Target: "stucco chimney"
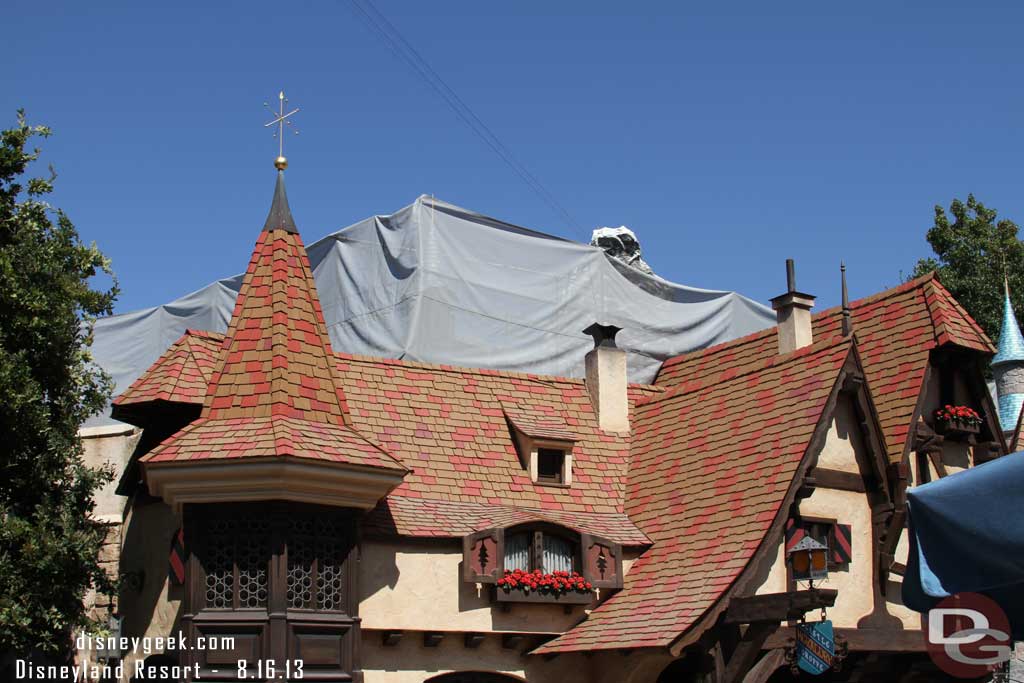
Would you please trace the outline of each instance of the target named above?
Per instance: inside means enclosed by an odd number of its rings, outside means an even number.
[[[786,354],[811,344],[813,340],[810,310],[813,306],[816,297],[796,291],[794,260],[786,259],[787,275],[787,293],[771,299],[772,307],[777,313],[778,346],[780,354]]]
[[[614,338],[621,328],[611,325],[594,323],[583,331],[594,338],[594,348],[588,352],[585,358],[586,384],[601,430],[613,432],[628,432],[629,426],[627,384],[627,356],[625,351],[617,347]]]

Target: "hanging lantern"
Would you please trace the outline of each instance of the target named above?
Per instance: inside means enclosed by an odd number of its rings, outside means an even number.
[[[807,535],[788,550],[787,556],[792,569],[793,579],[798,580],[807,580],[812,581],[826,578],[828,574],[828,546]]]

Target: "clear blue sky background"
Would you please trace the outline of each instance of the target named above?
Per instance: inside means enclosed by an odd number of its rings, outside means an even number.
[[[593,226],[627,224],[639,233],[647,260],[665,278],[700,287],[734,289],[763,301],[784,289],[783,258],[797,258],[799,284],[827,306],[838,302],[838,262],[846,258],[854,297],[894,285],[929,250],[924,239],[934,205],[971,192],[1007,217],[1024,222],[1021,168],[1024,114],[1020,40],[1024,4],[959,2],[861,3],[383,2],[377,6],[584,228],[572,227],[537,196],[361,21],[348,0],[327,3],[248,2],[21,3],[4,11],[7,64],[0,99],[3,122],[12,122],[17,106],[55,129],[44,155],[60,172],[55,202],[67,210],[86,240],[94,240],[111,256],[123,287],[119,312],[161,303],[244,268],[272,197],[274,143],[261,105],[283,87],[296,107],[301,135],[288,141],[290,200],[306,242],[375,213],[391,213],[424,193],[521,225],[586,242]]]

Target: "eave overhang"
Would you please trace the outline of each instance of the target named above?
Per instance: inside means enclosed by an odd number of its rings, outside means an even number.
[[[402,481],[406,470],[365,467],[333,462],[321,462],[289,456],[277,456],[265,458],[210,459],[192,461],[142,462],[144,480],[151,495],[161,498],[177,512],[186,504],[228,503],[279,500],[370,510]]]

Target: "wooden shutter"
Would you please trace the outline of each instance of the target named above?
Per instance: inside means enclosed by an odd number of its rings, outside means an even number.
[[[168,566],[169,577],[173,585],[182,585],[185,580],[185,568],[186,558],[183,529],[179,528],[172,537],[171,549],[170,549]]]
[[[803,525],[794,518],[787,519],[785,530],[785,552],[787,553],[805,537],[806,531]]]
[[[585,533],[580,533],[583,576],[596,588],[622,588],[622,567],[621,546],[601,537]]]
[[[829,543],[829,547],[831,555],[831,561],[837,565],[841,565],[849,563],[852,559],[852,530],[850,525],[836,524],[832,526],[832,537]]]
[[[494,583],[503,575],[504,557],[503,529],[493,528],[466,535],[463,540],[463,574],[465,582]]]

